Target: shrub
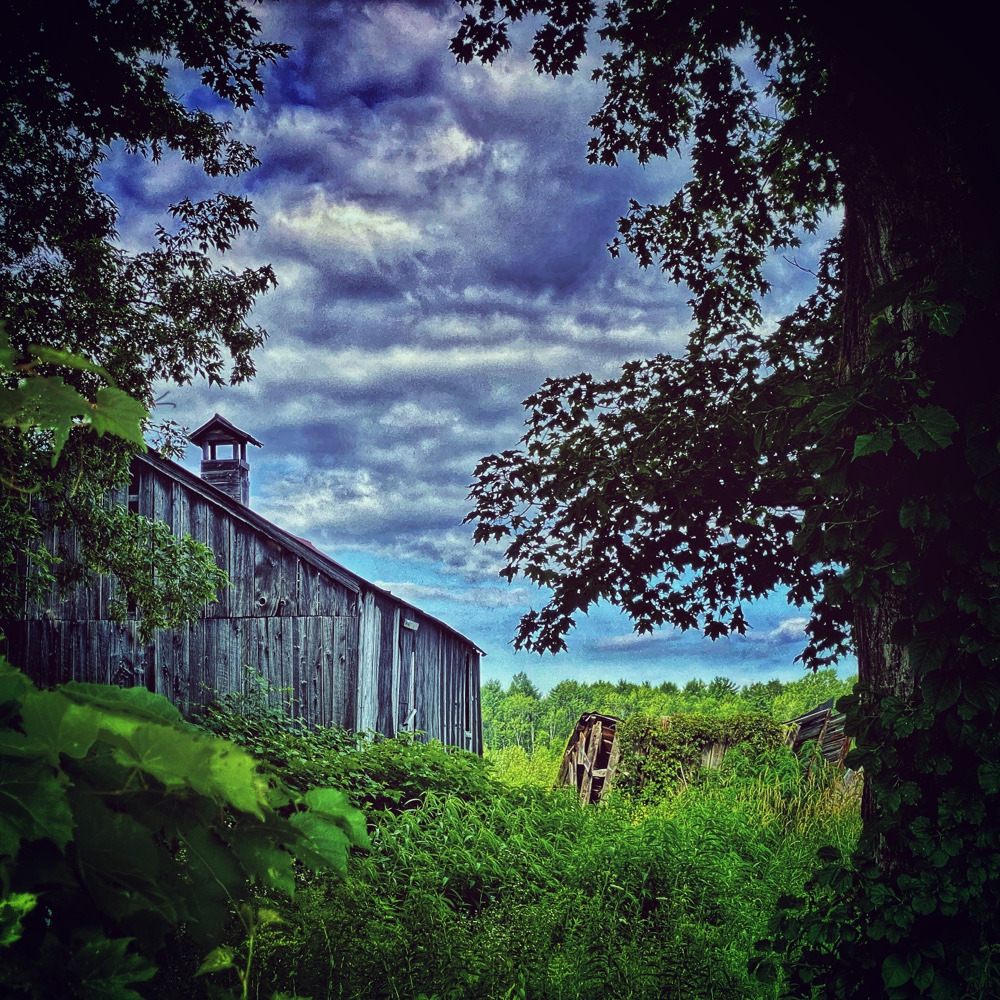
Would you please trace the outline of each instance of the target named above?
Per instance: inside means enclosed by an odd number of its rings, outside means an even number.
[[[261,776],[256,760],[229,741],[209,735],[185,722],[167,699],[141,689],[69,682],[52,691],[40,691],[22,673],[0,658],[0,979],[11,996],[139,998],[130,985],[149,980],[156,972],[156,954],[183,926],[203,950],[219,942],[236,903],[250,899],[255,888],[292,894],[294,861],[345,875],[348,847],[368,844],[363,817],[342,793],[326,787],[299,794]]]

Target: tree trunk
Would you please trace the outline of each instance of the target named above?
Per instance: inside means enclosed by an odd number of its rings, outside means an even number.
[[[856,22],[837,6],[839,37],[831,30],[829,101],[837,117],[835,153],[844,187],[844,305],[839,377],[846,386],[865,371],[898,380],[899,355],[891,351],[875,357],[872,350],[872,317],[866,306],[879,288],[917,272],[919,279],[935,278],[948,258],[969,256],[995,238],[996,202],[980,161],[998,146],[994,127],[968,106],[983,66],[968,66],[971,55],[953,62],[946,57],[950,46],[957,54],[967,40],[964,26],[943,28],[940,19],[928,25],[914,19],[866,17]],[[852,635],[862,685],[868,686],[862,702],[865,719],[875,720],[889,697],[913,706],[918,700],[917,683],[904,646],[891,637],[903,635],[914,610],[908,604],[912,589],[885,584],[876,604],[856,598],[853,608]],[[938,350],[930,366],[936,397],[963,424],[963,410],[986,366],[970,373],[969,358],[955,345],[951,353]],[[908,865],[898,843],[887,841],[879,822],[882,807],[866,781],[862,815],[880,871],[888,878]],[[893,482],[868,482],[859,489],[858,510],[865,512],[882,503],[887,518],[896,519],[904,491]],[[932,459],[920,459],[924,472],[936,468],[938,481],[925,483],[928,494],[938,490],[949,476],[965,474],[960,443]],[[926,69],[936,61],[959,66],[958,78],[947,83]],[[903,340],[920,319],[905,307],[895,323]],[[895,766],[902,780],[916,774],[903,746]],[[915,337],[906,362],[920,369],[922,342]],[[938,569],[932,565],[916,566],[925,583]]]

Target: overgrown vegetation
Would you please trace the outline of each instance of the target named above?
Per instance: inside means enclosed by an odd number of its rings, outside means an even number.
[[[773,737],[780,728],[758,717],[749,739],[728,752],[720,769],[690,772],[690,782],[661,780],[657,794],[617,794],[606,806],[583,808],[567,790],[551,790],[558,753],[540,745],[532,755],[518,745],[495,752],[492,768],[475,756],[434,743],[298,729],[267,702],[267,692],[251,685],[249,697],[232,697],[209,712],[203,724],[244,744],[302,794],[320,779],[342,785],[367,814],[371,851],[351,854],[346,880],[303,874],[293,900],[261,892],[254,906],[274,916],[257,927],[251,976],[255,995],[355,998],[536,998],[542,1000],[675,996],[716,1000],[780,996],[780,985],[758,982],[748,970],[780,896],[798,892],[818,868],[818,850],[829,844],[848,853],[859,834],[860,781],[845,786],[838,771],[809,767]],[[244,930],[234,926],[229,947],[245,951]],[[232,983],[232,972],[206,978]],[[194,968],[190,956],[178,969]]]
[[[761,713],[782,724],[828,700],[851,694],[856,677],[841,679],[831,668],[785,683],[775,679],[741,687],[721,675],[707,683],[694,678],[681,686],[669,681],[656,685],[625,681],[584,683],[572,680],[560,681],[543,697],[525,673],[518,673],[505,690],[498,680],[487,681],[482,688],[483,741],[492,752],[521,746],[533,757],[540,748],[556,747],[561,755],[569,733],[583,712],[599,712],[623,719],[641,712],[655,719],[680,714],[718,718],[747,713]]]
[[[201,953],[220,941],[228,920],[236,916],[250,929],[254,921],[253,894],[262,890],[291,896],[295,887],[294,863],[345,875],[347,848],[367,844],[364,820],[341,792],[324,786],[293,793],[274,776],[264,779],[254,758],[230,742],[198,731],[163,697],[142,689],[73,682],[42,692],[0,656],[0,978],[5,996],[139,999],[133,985],[154,979],[161,950],[183,931]],[[214,951],[216,965],[225,952]]]

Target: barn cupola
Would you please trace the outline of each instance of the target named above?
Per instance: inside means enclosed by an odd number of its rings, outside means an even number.
[[[187,440],[202,448],[201,476],[203,480],[221,490],[233,499],[245,505],[249,504],[249,464],[247,460],[247,443],[262,447],[262,443],[221,416],[217,412],[213,417],[192,433]]]

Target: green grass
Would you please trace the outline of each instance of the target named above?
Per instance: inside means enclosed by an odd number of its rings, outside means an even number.
[[[585,810],[568,790],[551,791],[555,755],[505,751],[490,769],[471,755],[409,741],[379,740],[351,749],[340,738],[280,735],[256,734],[257,750],[293,782],[338,776],[368,811],[373,850],[351,857],[348,879],[302,877],[294,904],[273,898],[259,901],[279,911],[284,922],[263,928],[256,946],[252,996],[271,997],[274,992],[310,998],[540,1000],[599,1000],[670,997],[719,1000],[780,997],[780,984],[767,986],[753,980],[747,969],[780,895],[799,892],[817,866],[816,851],[828,843],[849,851],[859,832],[859,782],[846,789],[833,772],[809,770],[784,747],[762,755],[732,750],[722,768],[674,789],[657,802],[637,804],[621,797]]]

